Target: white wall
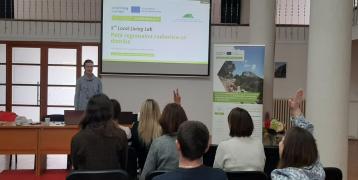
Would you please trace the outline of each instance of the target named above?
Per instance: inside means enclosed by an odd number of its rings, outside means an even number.
[[[178,88],[182,97],[182,105],[186,111],[188,118],[192,120],[199,120],[208,125],[211,130],[211,112],[212,88],[211,77],[201,78],[185,77],[187,78],[163,77],[132,77],[110,76],[104,76],[102,79],[104,92],[111,97],[118,99],[121,104],[124,111],[131,111],[138,112],[141,104],[146,98],[153,98],[159,102],[161,109],[163,109],[166,104],[173,101],[173,90]]]
[[[76,22],[74,23],[52,22],[46,22],[12,21],[6,21],[0,20],[0,40],[9,41],[45,41],[68,42],[100,42],[101,23],[80,23]]]
[[[101,8],[102,0],[24,0],[14,0],[14,15],[16,19],[30,19],[53,20],[80,20],[101,21]]]
[[[357,40],[358,38],[358,25],[356,25],[352,27],[352,40]]]
[[[352,53],[351,70],[351,77],[350,100],[353,101],[358,101],[358,40],[353,40],[352,43]]]
[[[250,0],[241,0],[241,10],[240,23],[243,24],[249,24],[250,8]]]
[[[306,78],[307,64],[308,32],[308,27],[276,27],[276,38],[275,55],[274,62],[287,62],[286,78],[274,78],[274,98],[287,98],[291,96],[299,88],[306,89]]]
[[[295,91],[300,88],[306,89],[306,82],[307,60],[307,46],[308,48],[307,42],[277,42],[275,49],[275,62],[286,62],[287,67],[286,72],[286,78],[274,78],[274,98],[286,98],[292,96]]]
[[[351,74],[351,82],[350,93],[349,112],[349,126],[348,128],[349,132],[349,136],[353,138],[358,139],[358,40],[354,40],[353,42],[352,40],[352,49]]]

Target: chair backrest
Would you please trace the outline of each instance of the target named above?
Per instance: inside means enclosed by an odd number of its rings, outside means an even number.
[[[128,147],[127,166],[127,171],[129,175],[133,178],[137,177],[137,171],[138,167],[137,162],[137,155],[136,150],[132,147]]]
[[[128,173],[122,170],[101,170],[99,171],[74,171],[69,174],[66,179],[67,180],[128,180]]]
[[[237,171],[235,172],[226,172],[226,173],[228,180],[266,180],[268,179],[267,175],[263,172],[257,171]]]
[[[213,167],[214,159],[215,161],[215,156],[218,145],[211,144],[208,150],[203,156],[203,164],[208,167]]]
[[[169,172],[170,171],[164,170],[155,170],[157,171],[153,171],[146,175],[145,180],[151,180],[155,177],[162,174]]]
[[[265,164],[264,171],[267,175],[270,175],[273,170],[276,169],[279,162],[279,150],[278,146],[265,146],[264,149],[266,160]]]
[[[325,167],[324,169],[326,176],[326,180],[342,180],[342,172],[339,168],[333,167]]]

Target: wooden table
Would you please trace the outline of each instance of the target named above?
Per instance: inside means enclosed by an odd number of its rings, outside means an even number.
[[[18,126],[12,123],[0,124],[0,154],[35,154],[35,174],[40,175],[46,168],[46,154],[70,154],[70,145],[72,137],[78,132],[79,128],[80,127],[72,125],[70,126],[48,126],[44,125]]]

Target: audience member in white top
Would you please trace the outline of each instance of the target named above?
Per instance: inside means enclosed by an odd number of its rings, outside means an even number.
[[[232,109],[228,117],[228,122],[230,130],[230,134],[231,138],[225,141],[221,142],[218,146],[214,162],[213,167],[222,169],[225,171],[264,171],[265,159],[264,148],[261,140],[257,138],[251,137],[254,127],[252,119],[250,115],[246,110],[237,107]]]

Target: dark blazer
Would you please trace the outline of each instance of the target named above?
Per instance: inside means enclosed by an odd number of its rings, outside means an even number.
[[[104,133],[103,127],[94,127],[88,126],[84,129],[82,129],[72,138],[71,147],[71,157],[73,165],[75,170],[95,170],[118,169],[122,169],[126,170],[127,158],[127,150],[128,146],[125,132],[119,128],[112,129],[112,132],[110,136]]]
[[[144,163],[145,163],[148,152],[149,152],[150,144],[146,146],[139,136],[138,129],[139,123],[138,121],[134,123],[131,129],[132,138],[132,142],[131,146],[136,150],[137,158],[138,158],[138,162],[140,169],[143,169]]]

